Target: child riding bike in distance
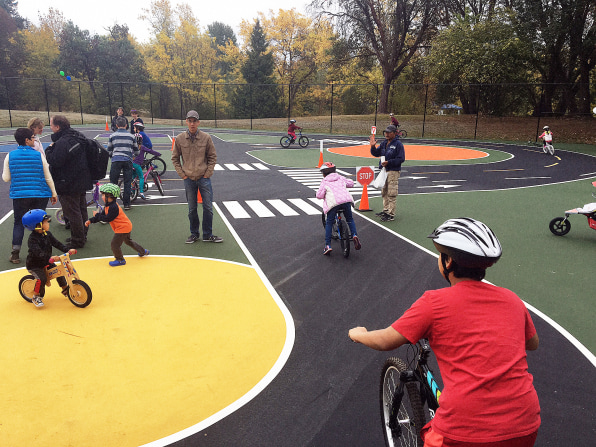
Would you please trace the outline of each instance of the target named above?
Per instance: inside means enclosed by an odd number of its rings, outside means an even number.
[[[139,153],[133,160],[133,167],[139,180],[139,194],[142,199],[146,200],[144,193],[144,179],[142,166],[145,159],[145,153],[149,153],[156,156],[160,156],[160,153],[152,149],[152,143],[148,135],[144,131],[144,125],[141,121],[134,124],[135,130],[135,136],[137,140],[137,146],[140,148]]]
[[[332,250],[330,246],[331,241],[333,224],[338,210],[342,209],[347,223],[353,238],[354,246],[357,251],[361,248],[361,244],[359,240],[351,209],[353,203],[353,199],[346,187],[353,187],[354,182],[336,173],[336,166],[330,162],[326,162],[321,165],[320,169],[324,177],[316,194],[317,199],[323,199],[323,210],[326,214],[325,241],[324,255],[329,255]]]
[[[549,126],[544,126],[543,129],[543,133],[537,138],[542,139],[543,139],[543,147],[545,147],[547,143],[552,144],[553,140],[553,134],[550,130]]]
[[[291,118],[288,128],[288,134],[291,138],[291,143],[294,143],[296,138],[295,130],[299,129],[301,130],[302,128],[296,125],[296,120],[292,119]]]
[[[23,217],[22,222],[24,227],[31,231],[28,241],[28,247],[29,251],[26,260],[26,267],[30,274],[34,276],[36,280],[32,302],[37,307],[42,307],[45,294],[45,287],[47,280],[46,267],[55,265],[52,253],[52,248],[55,247],[63,253],[76,254],[77,250],[73,248],[71,249],[56,239],[49,230],[51,218],[44,210],[40,209],[29,210]],[[62,288],[62,293],[68,297],[68,287],[66,279],[62,276],[57,278],[58,283]]]
[[[528,372],[526,350],[538,349],[539,340],[530,315],[521,299],[513,292],[482,281],[486,270],[500,258],[502,249],[497,237],[487,225],[470,218],[448,219],[429,235],[439,253],[438,268],[451,287],[425,292],[398,320],[385,329],[370,331],[363,327],[355,327],[348,332],[352,340],[377,350],[393,350],[407,343],[414,343],[423,338],[428,339],[437,359],[444,385],[435,417],[422,430],[421,434],[426,446],[453,446],[530,447],[534,445],[540,423],[540,408],[532,377]]]

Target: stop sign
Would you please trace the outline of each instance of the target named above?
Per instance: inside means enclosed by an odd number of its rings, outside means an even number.
[[[368,166],[363,166],[365,167],[358,167],[356,171],[356,176],[358,183],[359,183],[364,186],[365,185],[369,185],[374,179],[374,170],[373,168]]]

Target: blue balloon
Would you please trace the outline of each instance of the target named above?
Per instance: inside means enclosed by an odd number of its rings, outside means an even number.
[[[66,76],[67,81],[71,81],[71,76]]]

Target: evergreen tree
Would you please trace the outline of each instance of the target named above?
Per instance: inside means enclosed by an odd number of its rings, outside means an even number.
[[[236,92],[234,101],[237,117],[245,117],[260,118],[281,116],[282,112],[280,102],[279,86],[276,85],[273,74],[275,67],[273,56],[268,50],[268,42],[259,20],[257,20],[251,34],[247,52],[247,59],[241,69],[242,74],[247,85],[239,86]]]

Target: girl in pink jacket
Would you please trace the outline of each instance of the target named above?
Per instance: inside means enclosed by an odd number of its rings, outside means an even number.
[[[353,203],[353,199],[346,187],[353,187],[354,182],[336,173],[336,166],[330,162],[324,162],[320,169],[324,177],[316,194],[316,197],[323,200],[323,210],[326,214],[325,241],[324,255],[329,255],[332,250],[330,246],[333,224],[338,210],[343,210],[344,216],[352,235],[355,249],[359,250],[361,247],[351,209]]]

